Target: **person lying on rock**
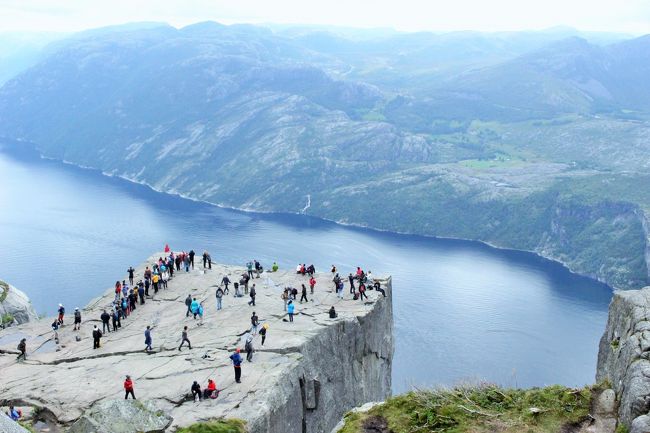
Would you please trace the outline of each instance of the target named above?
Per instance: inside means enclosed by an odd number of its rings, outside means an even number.
[[[217,396],[217,391],[215,382],[211,379],[208,379],[208,383],[206,389],[205,387],[203,397],[204,399],[211,398],[216,398]]]
[[[193,400],[196,401],[200,401],[202,397],[201,387],[200,386],[197,381],[194,381],[191,387],[191,391]]]
[[[125,395],[125,399],[127,399],[130,394],[135,401],[136,398],[134,394],[134,384],[129,375],[127,375],[124,384]]]

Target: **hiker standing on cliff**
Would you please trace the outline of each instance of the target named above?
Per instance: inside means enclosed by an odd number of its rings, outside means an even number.
[[[235,379],[236,383],[241,383],[241,368],[242,358],[240,354],[240,350],[238,347],[230,357],[231,361],[232,361],[235,373]]]
[[[18,362],[21,358],[22,357],[24,361],[25,359],[26,361],[26,339],[22,338],[17,347],[19,354],[17,358],[16,359]]]
[[[350,294],[355,294],[355,289],[354,280],[355,278],[352,273],[349,273],[348,279],[350,284]]]
[[[209,252],[205,251],[203,252],[205,253],[202,254],[203,266],[204,271],[207,267],[207,263],[208,253]]]
[[[63,305],[61,304],[59,304],[58,311],[58,319],[59,325],[63,326],[64,317],[65,313],[65,309]]]
[[[152,344],[151,327],[148,325],[146,328],[144,335],[145,335],[145,351],[147,352],[152,351]]]
[[[109,314],[108,314],[106,310],[103,310],[103,312],[100,317],[102,324],[102,331],[103,333],[110,332],[110,326],[109,322],[111,318]]]
[[[259,329],[259,333],[262,338],[261,345],[263,346],[264,344],[269,326],[268,324],[264,324],[260,330]]]
[[[283,299],[284,305],[284,311],[287,311],[287,305],[289,298],[288,288],[285,288],[281,296],[282,301]]]
[[[253,284],[253,286],[251,288],[250,293],[249,295],[251,300],[248,303],[249,306],[255,306],[256,288],[255,284]]]
[[[310,288],[310,292],[313,296],[314,292],[314,288],[316,284],[316,280],[313,275],[310,278],[309,282]]]
[[[196,320],[197,316],[199,313],[199,304],[195,297],[193,299],[190,305],[190,309],[193,315],[194,320]]]
[[[134,275],[135,269],[131,266],[130,266],[127,271],[129,280],[129,283],[132,287],[134,284]]]
[[[303,298],[305,302],[308,302],[307,295],[307,289],[305,285],[306,284],[302,284],[302,288],[300,302],[301,303],[303,302]]]
[[[246,263],[247,270],[247,274],[249,278],[253,278],[253,262],[250,261]]]
[[[74,313],[74,325],[73,330],[76,331],[80,329],[81,321],[81,313],[78,307],[76,307]]]
[[[259,319],[255,312],[253,312],[251,318],[251,332],[256,335],[259,324]]]
[[[366,287],[364,283],[360,283],[359,286],[359,300],[362,301],[363,301],[364,296],[367,300],[368,298],[368,296],[366,294]]]
[[[185,304],[187,308],[186,315],[188,318],[191,312],[192,297],[190,293],[187,298],[185,300]]]
[[[134,394],[134,384],[129,375],[127,375],[124,384],[125,395],[125,399],[127,399],[130,394],[135,401],[136,398]]]
[[[100,347],[100,340],[102,336],[102,334],[97,325],[94,325],[93,332],[92,331],[93,343],[93,349],[101,348]]]
[[[253,336],[249,333],[247,333],[245,337],[245,341],[246,359],[248,362],[252,362],[253,358],[253,354],[254,350],[253,345]]]
[[[192,349],[190,339],[189,341],[188,334],[188,327],[186,326],[184,326],[184,328],[182,332],[182,340],[180,345],[178,349],[180,352],[185,342],[187,342],[190,350]]]
[[[289,321],[292,322],[293,322],[293,318],[295,309],[295,304],[294,306],[293,301],[289,301],[287,306],[287,310],[289,317]]]
[[[192,248],[188,254],[190,264],[192,269],[194,269],[194,261],[195,253],[193,249]]]
[[[222,302],[224,294],[223,290],[219,287],[218,287],[216,291],[216,301],[217,311],[222,309]]]
[[[228,294],[229,291],[228,286],[231,282],[227,275],[224,275],[221,282],[225,287],[224,292],[224,294]]]

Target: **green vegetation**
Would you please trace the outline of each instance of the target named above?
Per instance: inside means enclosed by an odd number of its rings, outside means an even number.
[[[4,326],[9,324],[13,322],[14,321],[14,317],[9,313],[6,313],[2,315],[0,322],[1,325]]]
[[[6,298],[8,295],[9,289],[9,285],[5,282],[1,280],[0,281],[0,302],[3,302]]]
[[[429,391],[416,391],[395,397],[365,413],[350,412],[345,418],[346,423],[341,433],[389,432],[396,433],[423,433],[427,432],[448,433],[555,433],[561,431],[563,426],[576,425],[588,418],[592,397],[597,388],[572,389],[560,386],[554,386],[524,390],[504,389],[489,384],[476,387],[461,387],[449,390]]]
[[[176,433],[245,433],[245,421],[234,419],[229,419],[227,420],[217,420],[205,423],[199,423],[191,425],[191,426],[179,429]]]

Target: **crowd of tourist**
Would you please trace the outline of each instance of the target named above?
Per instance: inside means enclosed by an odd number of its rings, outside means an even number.
[[[101,348],[105,334],[119,332],[125,323],[140,308],[145,308],[146,303],[162,290],[167,290],[169,282],[179,272],[191,272],[195,267],[195,250],[174,252],[166,244],[164,256],[145,268],[140,279],[136,282],[136,271],[132,266],[127,269],[128,280],[115,281],[113,301],[100,313],[101,328],[94,324],[92,330],[93,350]],[[231,275],[223,275],[215,286],[216,311],[222,310],[225,298],[231,294],[230,288],[232,284],[232,297],[249,296],[248,306],[256,307],[257,286],[250,281],[261,277],[265,270],[257,259],[245,263],[245,271],[235,277]],[[280,295],[287,317],[284,321],[292,323],[298,312],[295,304],[313,302],[316,284],[315,265],[298,264],[295,271],[306,279],[299,287],[285,287]],[[379,281],[374,280],[370,271],[366,273],[360,267],[343,279],[333,264],[331,270],[333,288],[339,299],[343,299],[346,281],[353,300],[367,300],[366,290],[376,290],[385,297],[386,293]],[[255,338],[259,336],[263,347],[268,335],[269,324],[261,322],[254,310],[250,319],[250,329],[242,338],[247,362],[253,362]],[[192,383],[190,391],[192,398],[197,401],[218,396],[219,391],[211,377],[203,390],[197,380]],[[199,327],[203,322],[204,302],[189,294],[185,299],[185,316],[198,320]],[[236,383],[241,383],[243,357],[240,348],[236,348],[229,358],[233,366]],[[65,307],[59,303],[56,318],[52,324],[53,340],[59,344],[59,329],[65,325]],[[154,326],[148,325],[144,331],[144,351],[148,353],[154,352],[153,337]],[[179,352],[185,346],[192,351],[188,325],[184,325],[180,334]],[[128,374],[123,385],[126,400],[130,396],[135,400],[134,381]],[[73,333],[81,332],[82,312],[75,307]],[[212,258],[206,250],[202,255],[203,273],[212,269]],[[18,346],[18,360],[26,360],[26,339],[22,338]],[[330,318],[339,317],[333,305],[327,312]],[[280,268],[275,261],[267,272],[277,272]]]

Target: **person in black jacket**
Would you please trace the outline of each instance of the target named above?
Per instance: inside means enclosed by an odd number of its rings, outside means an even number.
[[[102,322],[102,332],[110,332],[110,325],[109,323],[111,319],[111,315],[105,310],[104,310],[100,317]]]
[[[188,254],[190,262],[191,268],[194,269],[194,258],[195,254],[194,250],[190,250],[189,254]]]
[[[194,400],[196,401],[198,395],[198,400],[200,401],[202,397],[201,387],[200,386],[197,381],[194,381],[191,387],[191,392]]]
[[[187,307],[186,317],[189,317],[191,310],[192,297],[193,296],[189,295],[188,296],[185,300],[185,304]]]
[[[93,335],[93,349],[96,349],[100,347],[100,339],[102,335],[101,331],[98,328],[96,324],[94,327],[92,337]]]

